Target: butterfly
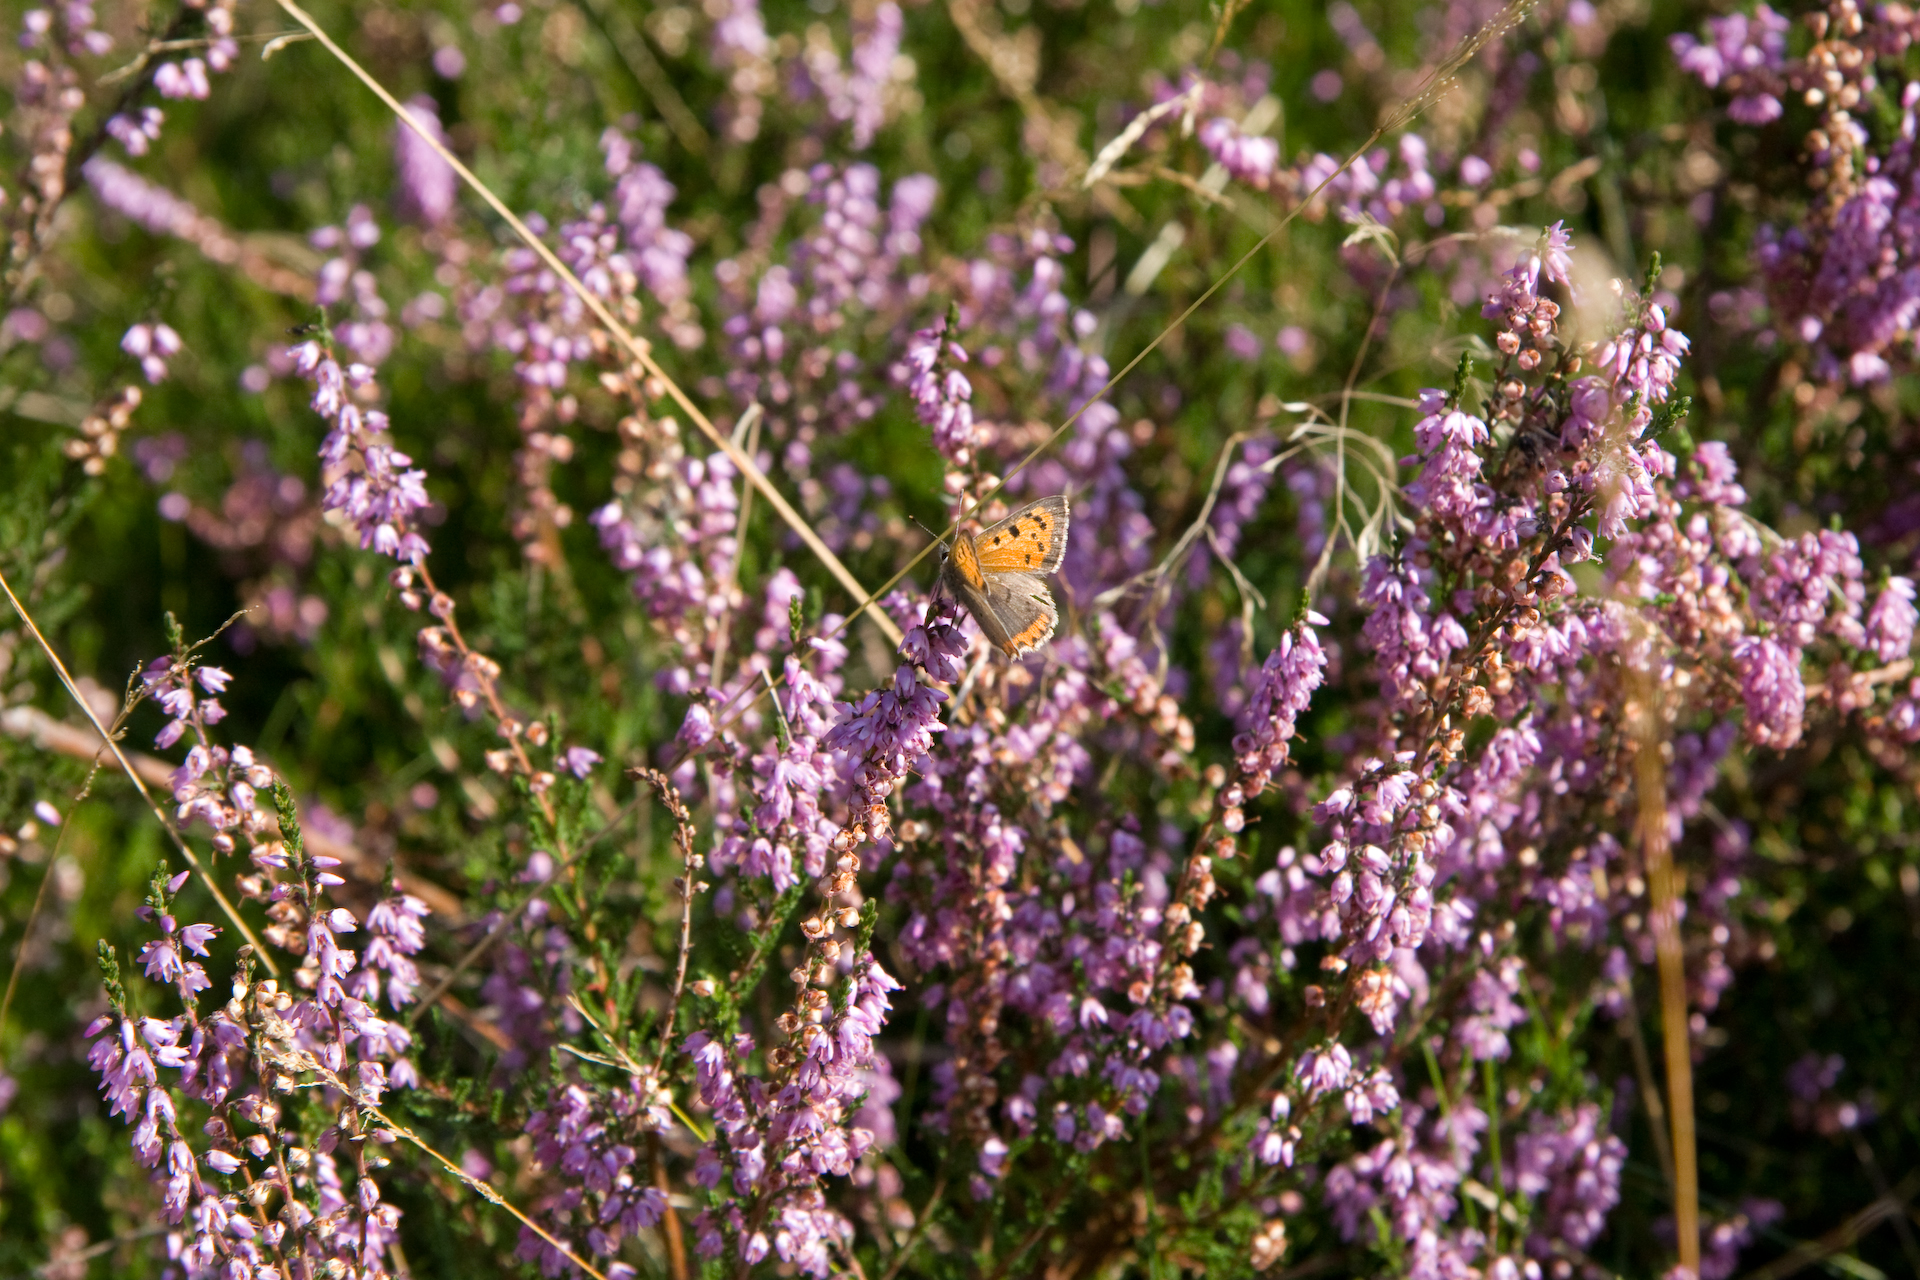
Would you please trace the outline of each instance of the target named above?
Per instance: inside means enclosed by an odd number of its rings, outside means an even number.
[[[1031,502],[974,536],[958,531],[941,571],[940,584],[971,613],[987,638],[1011,658],[1040,648],[1053,636],[1059,614],[1041,575],[1053,574],[1063,561],[1069,525],[1068,499],[1062,494]]]

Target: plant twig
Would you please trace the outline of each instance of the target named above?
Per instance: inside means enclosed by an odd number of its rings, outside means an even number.
[[[1894,1196],[1894,1189],[1889,1185],[1871,1146],[1859,1130],[1853,1130],[1853,1143],[1857,1157],[1867,1171],[1877,1193],[1884,1199]],[[1895,1213],[1892,1218],[1893,1227],[1914,1275],[1920,1278],[1920,1243],[1916,1239],[1904,1213]]]
[[[694,831],[689,812],[678,790],[665,774],[653,769],[637,769],[632,775],[648,783],[676,823],[675,841],[683,853],[683,874],[680,880],[682,899],[681,930],[674,981],[663,1020],[652,1073],[657,1077],[671,1049],[678,1008],[683,995],[692,939],[692,903],[699,886],[695,877],[705,862],[694,846]]]
[[[1920,1170],[1909,1174],[1887,1195],[1871,1203],[1816,1240],[1802,1243],[1780,1258],[1745,1275],[1741,1280],[1782,1280],[1847,1248],[1883,1220],[1896,1218],[1906,1212],[1906,1206],[1920,1190]]]
[[[1099,594],[1093,601],[1093,608],[1100,609],[1111,605],[1138,588],[1150,584],[1157,588],[1198,540],[1208,524],[1236,448],[1255,433],[1243,431],[1231,434],[1222,447],[1215,465],[1213,477],[1199,513],[1170,550],[1158,564]]]
[[[74,1263],[81,1262],[103,1255],[119,1247],[176,1230],[172,1224],[161,1223],[96,1242],[74,1251],[62,1254],[34,1267],[33,1274],[40,1276],[51,1276],[57,1270],[66,1275]]]
[[[64,687],[112,752],[127,777],[131,780],[186,862],[206,887],[223,913],[247,942],[268,972],[277,979],[280,975],[277,966],[236,908],[206,871],[198,856],[188,844],[171,818],[161,807],[115,738],[109,734],[78,688],[65,665],[6,580],[4,572],[0,572],[0,587],[51,664]]]
[[[946,1172],[943,1167],[937,1176],[928,1201],[916,1216],[915,1225],[908,1238],[896,1252],[881,1280],[895,1280],[913,1251],[924,1237],[931,1222],[931,1215],[940,1202],[946,1188]]]

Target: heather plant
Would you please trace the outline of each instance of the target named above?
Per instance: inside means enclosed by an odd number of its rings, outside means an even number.
[[[0,1264],[43,1277],[1370,1275],[1497,1280],[1920,1272],[1916,783],[1913,219],[1911,13],[1899,5],[1656,11],[1623,0],[1187,7],[1122,0],[329,5],[75,2],[11,12],[4,133],[0,678]],[[1058,494],[1067,500],[1052,639],[1011,658],[941,583],[950,539]]]

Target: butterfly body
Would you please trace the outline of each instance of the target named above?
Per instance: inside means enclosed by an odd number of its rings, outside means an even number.
[[[1064,556],[1069,522],[1068,502],[1064,495],[1041,499],[1020,508],[975,536],[957,532],[941,573],[942,586],[970,612],[987,638],[1011,658],[1039,648],[1053,636],[1059,613],[1042,577],[1057,571]]]

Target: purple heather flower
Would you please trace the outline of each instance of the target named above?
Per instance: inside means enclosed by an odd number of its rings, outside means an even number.
[[[1882,663],[1890,663],[1907,656],[1911,649],[1916,622],[1920,615],[1915,606],[1915,585],[1912,579],[1904,576],[1892,576],[1887,579],[1866,620],[1866,644]]]
[[[1280,160],[1279,144],[1271,138],[1243,133],[1236,122],[1225,117],[1214,117],[1201,126],[1198,133],[1199,139],[1212,157],[1234,179],[1263,191],[1270,183]]]
[[[399,185],[398,204],[401,216],[427,227],[437,227],[446,222],[456,205],[459,181],[453,167],[408,124],[402,122],[395,125],[394,160]],[[445,145],[447,141],[433,99],[423,94],[414,96],[406,104],[407,113],[436,140]]]
[[[1310,611],[1271,651],[1253,678],[1241,719],[1242,731],[1232,740],[1243,781],[1241,785],[1249,795],[1257,795],[1288,760],[1288,744],[1295,734],[1297,717],[1305,710],[1324,677],[1326,657],[1314,628],[1328,626],[1327,619]]]
[[[196,57],[179,62],[165,62],[157,69],[152,78],[155,89],[164,97],[170,99],[205,99],[211,94],[206,61]]]
[[[583,780],[588,777],[594,767],[604,759],[600,754],[588,748],[575,746],[567,749],[563,756],[563,766],[577,778]]]
[[[620,131],[610,128],[600,138],[608,173],[616,178],[612,215],[621,228],[625,249],[640,281],[663,306],[673,307],[691,294],[685,266],[694,246],[690,236],[667,225],[665,212],[677,194],[674,186],[656,166],[636,159],[637,146]]]
[[[378,410],[360,408],[361,393],[372,385],[373,370],[358,363],[343,371],[330,351],[313,341],[294,349],[296,368],[314,383],[312,407],[331,427],[320,449],[321,461],[329,476],[322,510],[341,513],[358,532],[361,546],[415,565],[424,561],[430,548],[418,529],[419,515],[431,504],[424,487],[425,471],[411,468],[411,458],[379,440],[389,428],[386,414]]]
[[[855,150],[863,150],[872,143],[885,117],[884,91],[891,80],[903,33],[904,21],[900,8],[890,0],[883,0],[873,9],[871,17],[857,26],[851,57],[851,75],[847,78],[846,93],[851,105],[848,115],[852,123],[852,145]]]
[[[142,324],[133,325],[123,337],[120,346],[125,352],[138,360],[148,383],[159,383],[168,375],[168,361],[183,349],[182,340],[172,328],[163,323]]]
[[[907,388],[921,422],[932,430],[934,446],[950,461],[963,464],[973,440],[972,386],[960,368],[969,361],[967,353],[957,342],[945,337],[946,322],[915,332],[907,347]]]
[[[1223,336],[1223,345],[1229,355],[1238,360],[1251,362],[1258,359],[1261,353],[1262,345],[1257,335],[1250,329],[1243,325],[1236,323],[1228,327]]]
[[[1784,68],[1789,21],[1764,3],[1756,6],[1752,16],[1736,13],[1707,20],[1708,42],[1684,33],[1670,37],[1670,46],[1680,66],[1710,88],[1724,85],[1736,94],[1729,107],[1729,117],[1750,127],[1768,123],[1784,114],[1779,95],[1786,88]]]

